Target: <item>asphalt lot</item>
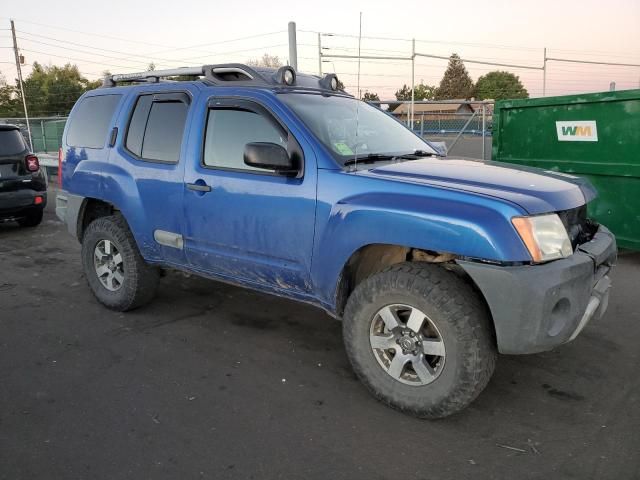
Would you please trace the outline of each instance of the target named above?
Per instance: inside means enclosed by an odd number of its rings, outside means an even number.
[[[588,326],[579,338],[555,352],[523,357],[501,357],[490,385],[474,404],[460,415],[437,421],[416,420],[378,404],[353,376],[342,347],[340,325],[315,308],[174,272],[163,278],[157,299],[147,308],[126,314],[112,313],[96,303],[81,273],[78,244],[68,236],[50,208],[41,227],[24,231],[9,223],[0,226],[0,479],[228,479],[488,479],[640,479],[640,297],[639,293],[640,254],[623,254],[613,276],[614,284],[609,311],[603,319]]]

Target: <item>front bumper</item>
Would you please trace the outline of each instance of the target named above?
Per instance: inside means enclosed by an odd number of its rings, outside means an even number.
[[[546,351],[574,339],[590,320],[601,318],[608,305],[610,281],[608,274],[616,259],[617,253],[615,238],[607,228],[600,226],[592,240],[578,246],[574,254],[567,258],[540,265],[506,267],[466,261],[459,261],[460,266],[469,274],[483,294],[490,308],[495,326],[498,350],[506,354],[526,354]]]

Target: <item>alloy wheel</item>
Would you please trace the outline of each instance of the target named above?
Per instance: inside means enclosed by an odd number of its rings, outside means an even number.
[[[434,381],[440,374],[444,366],[446,353],[442,336],[433,321],[422,311],[412,306],[400,304],[392,304],[384,307],[378,311],[372,320],[370,330],[370,344],[374,355],[380,365],[386,373],[396,380],[405,384],[415,386],[424,386]]]

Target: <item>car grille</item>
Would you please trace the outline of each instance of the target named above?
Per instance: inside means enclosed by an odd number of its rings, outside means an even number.
[[[598,224],[587,217],[587,208],[586,204],[576,208],[557,212],[567,231],[574,250],[579,245],[591,240],[597,230]]]

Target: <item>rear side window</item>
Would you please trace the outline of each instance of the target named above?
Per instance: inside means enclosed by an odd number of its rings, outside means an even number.
[[[122,95],[102,95],[84,98],[74,111],[70,121],[67,137],[67,145],[80,148],[103,148],[110,132],[111,120]]]
[[[178,163],[189,105],[183,101],[174,99],[181,96],[171,94],[166,95],[146,95],[140,96],[136,104],[129,126],[125,143],[127,150],[144,160],[172,163]]]
[[[13,129],[11,130],[0,130],[0,156],[15,155],[24,152],[26,149],[26,145],[22,136],[18,130]]]

